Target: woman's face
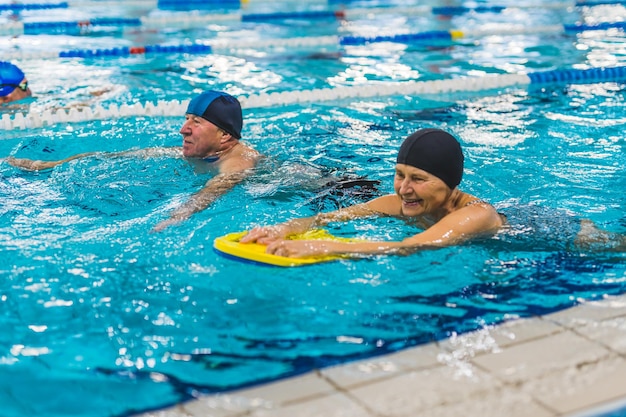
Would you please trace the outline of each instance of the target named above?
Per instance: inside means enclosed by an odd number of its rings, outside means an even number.
[[[394,190],[401,200],[402,204],[401,210],[403,215],[408,216],[419,216],[434,213],[443,207],[451,194],[451,190],[442,180],[426,171],[404,164],[396,164],[394,183]]]

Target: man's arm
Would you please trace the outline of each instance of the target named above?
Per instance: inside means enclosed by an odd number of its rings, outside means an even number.
[[[199,191],[192,195],[190,199],[181,206],[172,212],[169,218],[157,224],[152,231],[160,231],[171,225],[179,223],[189,218],[195,213],[205,209],[217,199],[225,194],[249,175],[249,170],[219,174],[207,182],[205,186]]]
[[[38,171],[52,168],[56,166],[70,161],[76,159],[93,155],[98,152],[89,152],[75,155],[64,159],[53,161],[33,160],[24,158],[20,158],[8,157],[5,159],[7,163],[18,168],[29,171]]]
[[[149,148],[108,153],[104,152],[89,152],[77,154],[64,159],[52,161],[34,160],[23,158],[19,158],[9,157],[5,158],[7,163],[18,168],[29,171],[37,171],[54,168],[58,165],[80,158],[96,155],[103,155],[110,157],[128,156],[133,155],[143,157],[154,157],[163,156],[180,157],[180,147],[172,147],[168,148]]]

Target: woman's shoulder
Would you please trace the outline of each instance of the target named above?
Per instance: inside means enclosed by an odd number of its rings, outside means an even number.
[[[470,194],[462,193],[463,195],[457,200],[457,204],[456,206],[457,210],[465,208],[470,208],[475,207],[480,209],[476,213],[477,215],[481,212],[485,213],[488,217],[492,217],[496,218],[503,225],[506,221],[506,217],[502,216],[492,204],[486,200],[480,198]]]
[[[453,205],[456,210],[463,208],[472,206],[481,205],[489,207],[494,207],[487,200],[483,199],[471,194],[463,192],[457,189],[458,194],[456,196],[452,194],[451,198],[453,199]]]
[[[462,207],[466,207],[479,204],[482,204],[491,206],[492,205],[488,202],[484,200],[478,198],[474,198],[474,199],[467,201],[464,205],[463,203]]]
[[[387,195],[379,196],[364,203],[358,204],[352,207],[361,207],[358,209],[366,212],[375,213],[379,215],[398,216],[401,214],[401,202],[397,195],[393,194],[385,194]]]

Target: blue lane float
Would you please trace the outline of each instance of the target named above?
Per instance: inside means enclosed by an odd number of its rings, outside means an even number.
[[[577,33],[587,31],[599,31],[613,29],[619,29],[623,30],[626,29],[626,22],[605,22],[591,25],[583,24],[572,24],[564,25],[565,32],[573,32]]]
[[[129,47],[123,47],[103,49],[83,49],[63,51],[59,53],[59,58],[83,58],[106,57],[117,57],[144,54],[168,54],[177,53],[200,54],[208,54],[212,53],[212,48],[208,45],[196,44],[190,45],[153,45]]]
[[[141,19],[135,18],[95,18],[90,20],[78,21],[34,22],[25,22],[23,25],[24,34],[36,34],[49,33],[66,32],[69,30],[82,30],[87,28],[100,27],[138,27],[142,25]]]
[[[239,9],[241,5],[240,0],[183,0],[185,1],[177,0],[159,0],[157,3],[157,7],[162,10],[179,11],[206,10],[225,9]]]
[[[437,15],[454,16],[465,14],[472,12],[477,13],[500,13],[508,7],[502,6],[481,6],[475,7],[453,6],[447,6],[443,7],[432,7],[432,13]]]
[[[340,45],[363,45],[371,43],[389,42],[404,43],[409,43],[429,41],[450,41],[456,37],[458,38],[457,31],[429,31],[424,32],[383,36],[367,37],[357,36],[345,36],[340,38]]]
[[[601,5],[619,5],[626,4],[626,0],[593,0],[589,1],[577,1],[574,6],[581,7],[589,7]]]
[[[596,83],[601,82],[626,80],[626,65],[620,67],[598,68],[594,68],[582,70],[574,69],[545,71],[541,72],[529,73],[530,84],[534,85],[556,83]]]
[[[329,11],[313,11],[291,12],[264,14],[244,14],[240,17],[242,22],[260,22],[277,20],[298,19],[325,19],[343,17],[343,13],[339,11]]]
[[[59,3],[20,3],[4,4],[0,4],[0,12],[4,12],[8,11],[13,12],[17,12],[35,10],[60,9],[65,9],[69,8],[69,4],[66,2],[61,2]]]

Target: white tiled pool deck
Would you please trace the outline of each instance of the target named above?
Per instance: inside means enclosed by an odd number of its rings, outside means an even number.
[[[421,346],[394,354],[315,371],[308,374],[249,389],[206,397],[159,411],[143,414],[142,417],[263,417],[348,417],[438,417],[442,416],[485,417],[548,417],[553,416],[590,417],[619,406],[626,406],[626,296],[608,298],[600,302],[588,302],[567,310],[545,316],[513,321],[435,343]]]

